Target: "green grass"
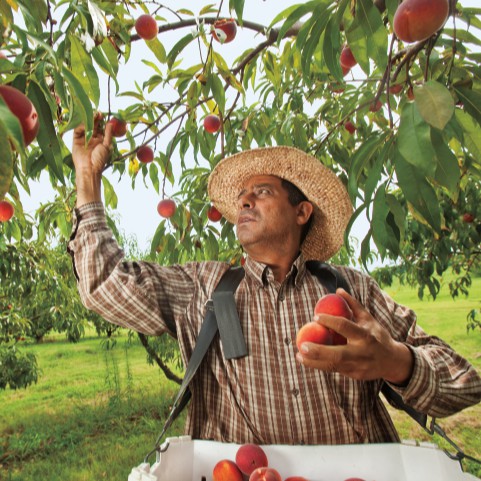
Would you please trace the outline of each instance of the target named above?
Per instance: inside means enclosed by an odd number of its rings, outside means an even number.
[[[152,448],[169,410],[169,405],[177,390],[177,385],[164,379],[157,368],[147,364],[145,352],[138,342],[128,346],[126,334],[118,336],[116,349],[107,351],[102,348],[102,341],[94,336],[87,337],[77,344],[70,344],[57,335],[40,345],[26,344],[25,348],[36,354],[42,373],[38,383],[24,390],[0,392],[0,481],[89,481],[105,479],[112,481],[126,481],[132,467],[138,465]],[[473,308],[478,308],[481,298],[481,279],[477,278],[472,286],[470,298],[453,300],[444,291],[436,302],[429,300],[419,301],[414,290],[398,285],[386,289],[398,302],[410,306],[417,312],[420,325],[427,331],[444,339],[465,356],[481,371],[481,331],[466,333],[466,313]],[[438,422],[448,434],[467,453],[479,458],[481,451],[481,407],[478,405]],[[402,438],[433,441],[445,447],[438,435],[434,439],[406,415],[389,409]],[[183,419],[179,419],[168,434],[176,435],[181,434]],[[467,469],[481,478],[481,468],[472,462]]]

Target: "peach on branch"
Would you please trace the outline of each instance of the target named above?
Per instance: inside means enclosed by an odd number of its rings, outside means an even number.
[[[449,13],[449,0],[404,0],[398,7],[395,12],[393,19],[393,30],[398,38],[408,43],[412,42],[425,40],[430,37],[440,29],[446,21]]]
[[[357,62],[349,46],[345,45],[343,48],[340,55],[340,61],[341,67],[345,68],[350,69],[355,66]]]
[[[135,29],[137,33],[142,39],[147,40],[152,40],[157,36],[158,32],[158,28],[156,20],[152,16],[148,14],[144,14],[139,16],[136,20],[135,25]]]
[[[357,129],[353,123],[349,120],[347,120],[344,124],[345,129],[351,134],[355,134],[354,133]]]
[[[371,112],[375,112],[379,111],[382,107],[383,103],[379,100],[377,100],[370,103],[369,109]]]
[[[236,37],[237,29],[237,25],[235,20],[231,18],[232,19],[221,19],[216,21],[213,26],[212,34],[215,39],[222,44],[231,42]]]
[[[236,453],[235,461],[237,465],[244,475],[250,476],[253,471],[257,468],[268,467],[268,459],[266,454],[264,450],[258,445],[252,443],[248,443],[240,446]]]
[[[33,104],[23,92],[9,85],[0,85],[0,95],[9,109],[19,120],[22,130],[25,147],[27,146],[34,140],[38,133],[40,127],[38,114]]]
[[[127,130],[127,122],[124,120],[117,117],[113,117],[107,122],[112,125],[112,135],[115,137],[122,137],[126,134]]]
[[[210,133],[214,133],[218,131],[219,130],[221,126],[221,122],[220,117],[214,114],[208,114],[204,119],[203,125],[205,130]]]
[[[13,217],[14,213],[14,208],[12,204],[6,200],[2,200],[1,202],[0,200],[0,222],[4,222],[8,221]]]
[[[466,212],[468,213],[464,213],[462,218],[465,223],[472,223],[474,221],[475,217],[472,213]]]
[[[215,206],[211,205],[208,210],[207,215],[208,219],[212,222],[217,222],[221,220],[222,216],[222,215]]]
[[[153,161],[154,157],[154,152],[152,148],[147,145],[143,145],[138,148],[137,153],[137,157],[140,162],[145,163],[149,163]]]
[[[174,200],[166,198],[161,200],[158,204],[157,209],[158,212],[161,217],[168,218],[172,217],[175,213],[176,209],[176,204]]]

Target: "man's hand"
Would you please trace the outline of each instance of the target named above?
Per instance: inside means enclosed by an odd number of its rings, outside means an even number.
[[[347,339],[347,345],[331,346],[320,345],[307,342],[301,345],[301,350],[297,355],[297,360],[306,366],[330,372],[336,372],[358,380],[372,380],[380,378],[393,383],[401,385],[408,382],[412,373],[414,362],[413,356],[409,348],[404,344],[393,339],[388,331],[376,321],[370,313],[355,299],[342,289],[338,289],[337,293],[347,301],[353,312],[354,321],[338,317],[323,314],[319,314],[314,317],[315,321],[336,331]]]
[[[102,173],[111,153],[112,131],[112,126],[107,123],[104,134],[102,127],[102,117],[99,112],[94,119],[94,133],[87,144],[86,139],[85,127],[81,125],[76,128],[73,134],[72,157],[76,172],[77,200],[77,207],[89,202],[101,201],[101,181]]]

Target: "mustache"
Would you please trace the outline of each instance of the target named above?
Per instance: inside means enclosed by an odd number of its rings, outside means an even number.
[[[256,220],[259,218],[259,214],[255,208],[251,209],[247,209],[242,209],[239,213],[237,219],[238,222],[244,218],[246,218]]]

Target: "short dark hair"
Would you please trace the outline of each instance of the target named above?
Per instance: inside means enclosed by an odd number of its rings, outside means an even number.
[[[283,188],[287,191],[289,203],[293,206],[297,206],[299,204],[304,201],[310,202],[306,195],[293,183],[285,179],[281,179],[281,184]],[[313,217],[312,213],[307,223],[303,227],[301,234],[301,245],[306,237],[310,228],[312,221]]]

